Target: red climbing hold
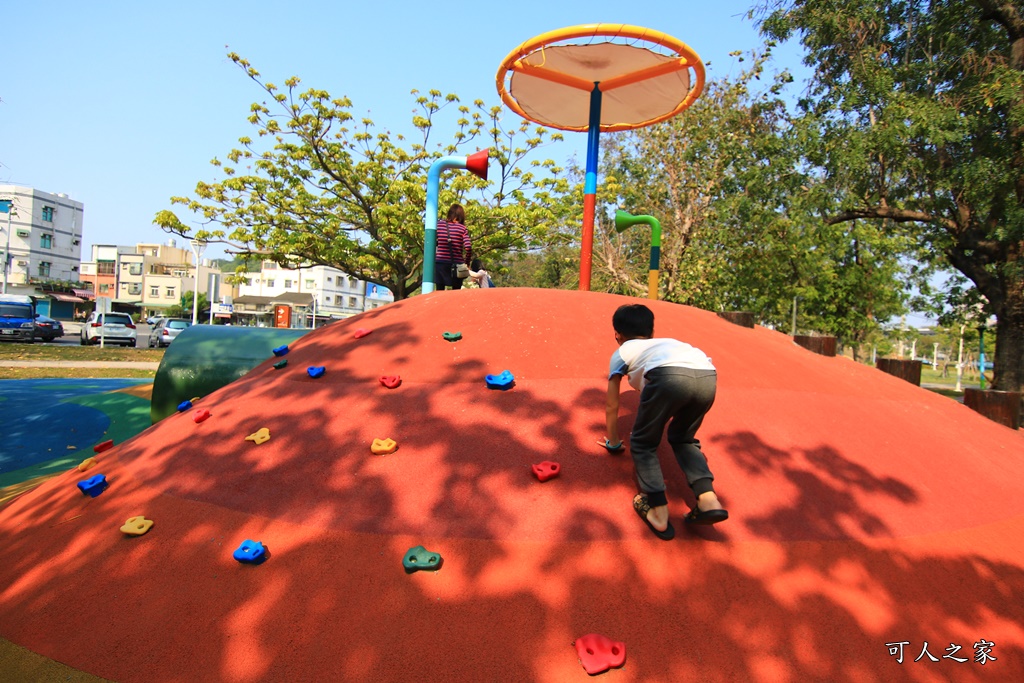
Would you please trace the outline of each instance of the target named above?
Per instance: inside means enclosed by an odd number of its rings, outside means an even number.
[[[193,414],[193,419],[195,423],[200,423],[208,419],[211,415],[210,411],[206,409],[197,409]]]
[[[401,383],[401,377],[397,375],[386,375],[379,378],[380,384],[387,388],[392,389],[397,388]]]
[[[598,634],[588,634],[576,639],[575,646],[580,661],[587,673],[593,675],[624,665],[626,657],[626,649],[624,643],[612,640],[605,636]]]
[[[94,446],[94,452],[99,453],[103,452],[113,447],[114,443],[112,439],[99,443]]]
[[[359,328],[354,332],[353,336],[355,339],[359,339],[368,335],[373,331],[365,328]]]
[[[557,476],[560,472],[560,467],[559,463],[551,461],[544,461],[537,464],[532,465],[532,469],[533,473],[541,483]]]

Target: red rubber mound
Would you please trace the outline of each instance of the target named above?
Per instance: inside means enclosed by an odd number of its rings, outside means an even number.
[[[693,499],[667,447],[661,452],[677,538],[668,544],[655,538],[633,513],[630,456],[611,456],[602,448],[607,362],[615,346],[609,319],[617,306],[638,300],[604,294],[520,289],[438,292],[390,305],[316,331],[291,344],[288,367],[276,371],[270,348],[266,364],[196,404],[211,416],[200,424],[179,413],[97,457],[110,487],[95,499],[80,494],[76,469],[51,480],[0,510],[0,636],[78,669],[117,681],[588,681],[572,643],[585,634],[600,633],[629,648],[625,666],[600,675],[616,681],[1024,681],[1024,437],[951,401],[850,360],[817,356],[771,330],[737,327],[706,311],[653,301],[657,336],[676,336],[707,351],[719,370],[719,394],[700,434],[730,519],[716,528],[687,529],[681,520]],[[402,557],[418,545],[444,557],[440,571],[405,572]],[[231,555],[245,539],[265,544],[270,558],[258,565],[240,564]],[[128,518],[141,515],[155,523],[146,535],[129,538],[118,531]],[[560,463],[560,476],[541,484],[530,467],[547,459]],[[638,397],[624,394],[621,429],[628,434]],[[485,376],[512,372],[512,389],[488,389]],[[393,439],[399,448],[388,456],[371,454],[373,440]],[[245,440],[262,428],[270,429],[268,442]],[[382,387],[382,376],[401,376],[400,387]],[[318,379],[305,370],[324,366]]]

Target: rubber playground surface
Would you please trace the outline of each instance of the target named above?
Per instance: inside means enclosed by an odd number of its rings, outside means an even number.
[[[115,681],[589,681],[1020,681],[1024,671],[1024,437],[948,399],[847,359],[816,356],[775,331],[737,327],[709,312],[655,301],[656,335],[681,338],[709,352],[719,372],[719,393],[700,435],[730,520],[713,528],[686,529],[681,518],[694,501],[666,445],[661,451],[676,539],[657,540],[632,512],[632,461],[601,449],[608,358],[615,347],[609,318],[617,306],[638,300],[607,294],[509,288],[429,293],[309,333],[241,379],[101,454],[95,469],[60,473],[0,508],[0,637],[75,670]],[[573,642],[589,634],[605,635],[626,649],[625,664],[592,677],[583,670]],[[439,570],[407,572],[403,562],[417,545],[444,559]],[[259,541],[270,555],[259,565],[237,562],[232,554]],[[104,473],[109,486],[97,497],[84,496],[75,485],[92,474]],[[624,392],[619,429],[628,434],[637,402],[636,392]],[[540,484],[530,470],[544,459],[560,463],[560,476]],[[141,515],[155,523],[142,537],[120,533],[126,519]],[[488,389],[484,378],[508,370],[516,380],[507,391]],[[394,453],[374,456],[371,443],[389,438],[398,443]],[[380,379],[396,376],[400,386],[388,389]],[[266,427],[269,441],[246,439]]]
[[[38,483],[38,479],[66,471],[91,454],[94,445],[107,439],[120,443],[150,426],[150,406],[151,380],[125,379],[34,379],[30,380],[0,380],[0,408],[5,418],[0,441],[0,504],[21,491]]]

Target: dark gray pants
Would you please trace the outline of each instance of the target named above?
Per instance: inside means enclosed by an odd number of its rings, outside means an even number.
[[[652,507],[667,505],[664,478],[657,454],[657,450],[667,423],[671,420],[667,433],[668,442],[696,497],[713,489],[713,476],[695,435],[715,400],[717,375],[714,370],[697,370],[675,367],[654,368],[645,375],[646,384],[642,392],[630,441],[631,452],[640,491],[646,494]]]

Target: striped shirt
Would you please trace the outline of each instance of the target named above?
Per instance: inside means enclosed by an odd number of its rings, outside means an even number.
[[[455,263],[469,263],[471,259],[471,240],[467,228],[460,223],[439,220],[437,224],[436,262]],[[459,252],[459,245],[463,246],[461,256]]]

